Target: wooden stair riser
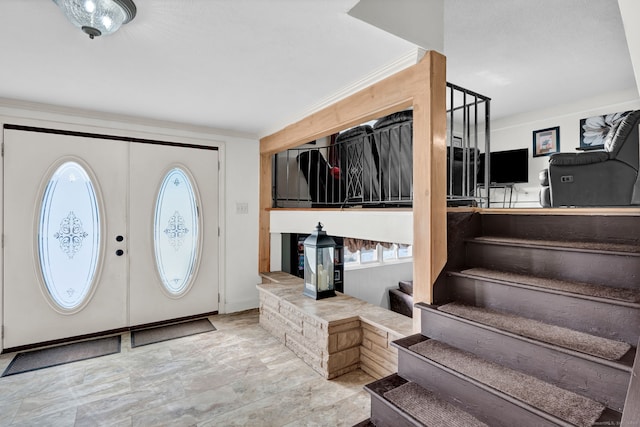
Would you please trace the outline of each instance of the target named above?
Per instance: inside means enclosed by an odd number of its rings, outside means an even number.
[[[598,401],[617,411],[622,410],[630,378],[630,368],[602,363],[563,352],[537,343],[503,334],[472,323],[459,320],[436,310],[420,307],[422,311],[422,334],[455,347],[475,354],[485,359],[538,378],[555,385]]]
[[[536,289],[506,285],[498,282],[455,274],[451,274],[447,279],[446,285],[453,299],[464,304],[509,312],[529,318],[611,339],[623,341],[635,346],[640,336],[640,330],[636,328],[628,328],[630,324],[640,324],[640,309],[637,308],[563,294],[551,293],[542,288]]]
[[[563,280],[570,280],[593,284],[619,287],[624,288],[635,288],[640,277],[640,264],[638,256],[628,255],[607,254],[583,251],[559,250],[551,248],[493,244],[475,241],[468,241],[466,246],[467,262],[468,267],[479,267],[525,274],[530,274]]]
[[[398,360],[399,369],[398,374],[404,378],[432,391],[442,399],[455,405],[484,422],[494,427],[532,427],[555,426],[559,425],[540,415],[530,411],[516,402],[466,379],[443,369],[438,365],[427,361],[420,356],[407,349],[399,347]]]
[[[481,216],[481,234],[489,236],[500,236],[529,239],[591,241],[605,241],[628,244],[640,244],[640,217],[634,216],[616,216],[578,215],[569,217],[565,215],[533,215],[492,214]]]
[[[410,427],[421,426],[420,422],[414,422],[407,417],[399,408],[381,396],[370,392],[371,398],[371,422],[377,427]]]

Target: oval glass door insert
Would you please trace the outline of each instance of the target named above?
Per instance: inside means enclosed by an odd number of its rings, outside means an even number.
[[[168,172],[161,184],[156,203],[154,225],[154,244],[156,264],[163,285],[171,295],[180,295],[186,290],[194,273],[198,254],[199,240],[197,199],[190,180],[182,169],[175,167]]]
[[[46,288],[53,302],[64,310],[72,310],[82,305],[87,299],[93,286],[100,257],[101,223],[98,199],[92,181],[83,167],[76,162],[68,161],[58,167],[49,180],[43,196],[38,229],[38,252],[41,270]]]

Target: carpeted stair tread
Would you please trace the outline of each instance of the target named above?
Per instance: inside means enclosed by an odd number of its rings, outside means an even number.
[[[566,241],[545,240],[535,239],[528,239],[497,236],[480,236],[473,239],[473,241],[514,245],[535,246],[556,247],[566,249],[572,249],[593,251],[614,252],[619,252],[633,254],[640,254],[640,246],[627,244],[602,242]]]
[[[597,402],[533,377],[488,361],[468,352],[460,350],[435,340],[427,340],[411,346],[410,350],[451,369],[555,417],[580,427],[592,426],[605,410],[605,406]]]
[[[472,268],[461,271],[463,274],[485,278],[499,280],[532,286],[542,288],[556,290],[586,296],[623,301],[633,303],[640,303],[640,290],[612,287],[601,286],[579,282],[539,277],[531,275],[500,271],[482,268]]]
[[[438,310],[466,319],[518,335],[609,360],[620,360],[632,347],[626,343],[596,336],[562,327],[548,324],[535,320],[522,317],[512,314],[479,307],[465,305],[455,302],[438,307]]]
[[[383,394],[385,398],[422,423],[430,427],[488,427],[487,425],[456,406],[439,398],[432,392],[412,382],[408,382]]]

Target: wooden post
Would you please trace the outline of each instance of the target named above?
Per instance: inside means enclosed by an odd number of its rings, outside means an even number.
[[[414,197],[413,204],[413,292],[414,303],[421,302],[432,303],[433,285],[446,262],[447,251],[446,216],[446,59],[436,52],[428,52],[426,57],[418,64],[421,68],[419,75],[423,77],[419,91],[414,99],[413,172]],[[414,308],[414,332],[420,332],[420,310]]]
[[[270,272],[270,215],[269,210],[272,206],[272,158],[270,153],[260,153],[260,167],[259,224],[259,254],[259,272]]]

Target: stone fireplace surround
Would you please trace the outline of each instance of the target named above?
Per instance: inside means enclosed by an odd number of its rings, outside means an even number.
[[[381,378],[397,372],[397,350],[389,344],[393,341],[412,334],[412,319],[399,314],[340,293],[335,297],[319,300],[314,300],[302,294],[303,279],[283,272],[271,272],[261,274],[264,283],[257,285],[260,298],[260,325],[281,341],[288,348],[325,378],[331,379],[360,368],[375,378]]]

